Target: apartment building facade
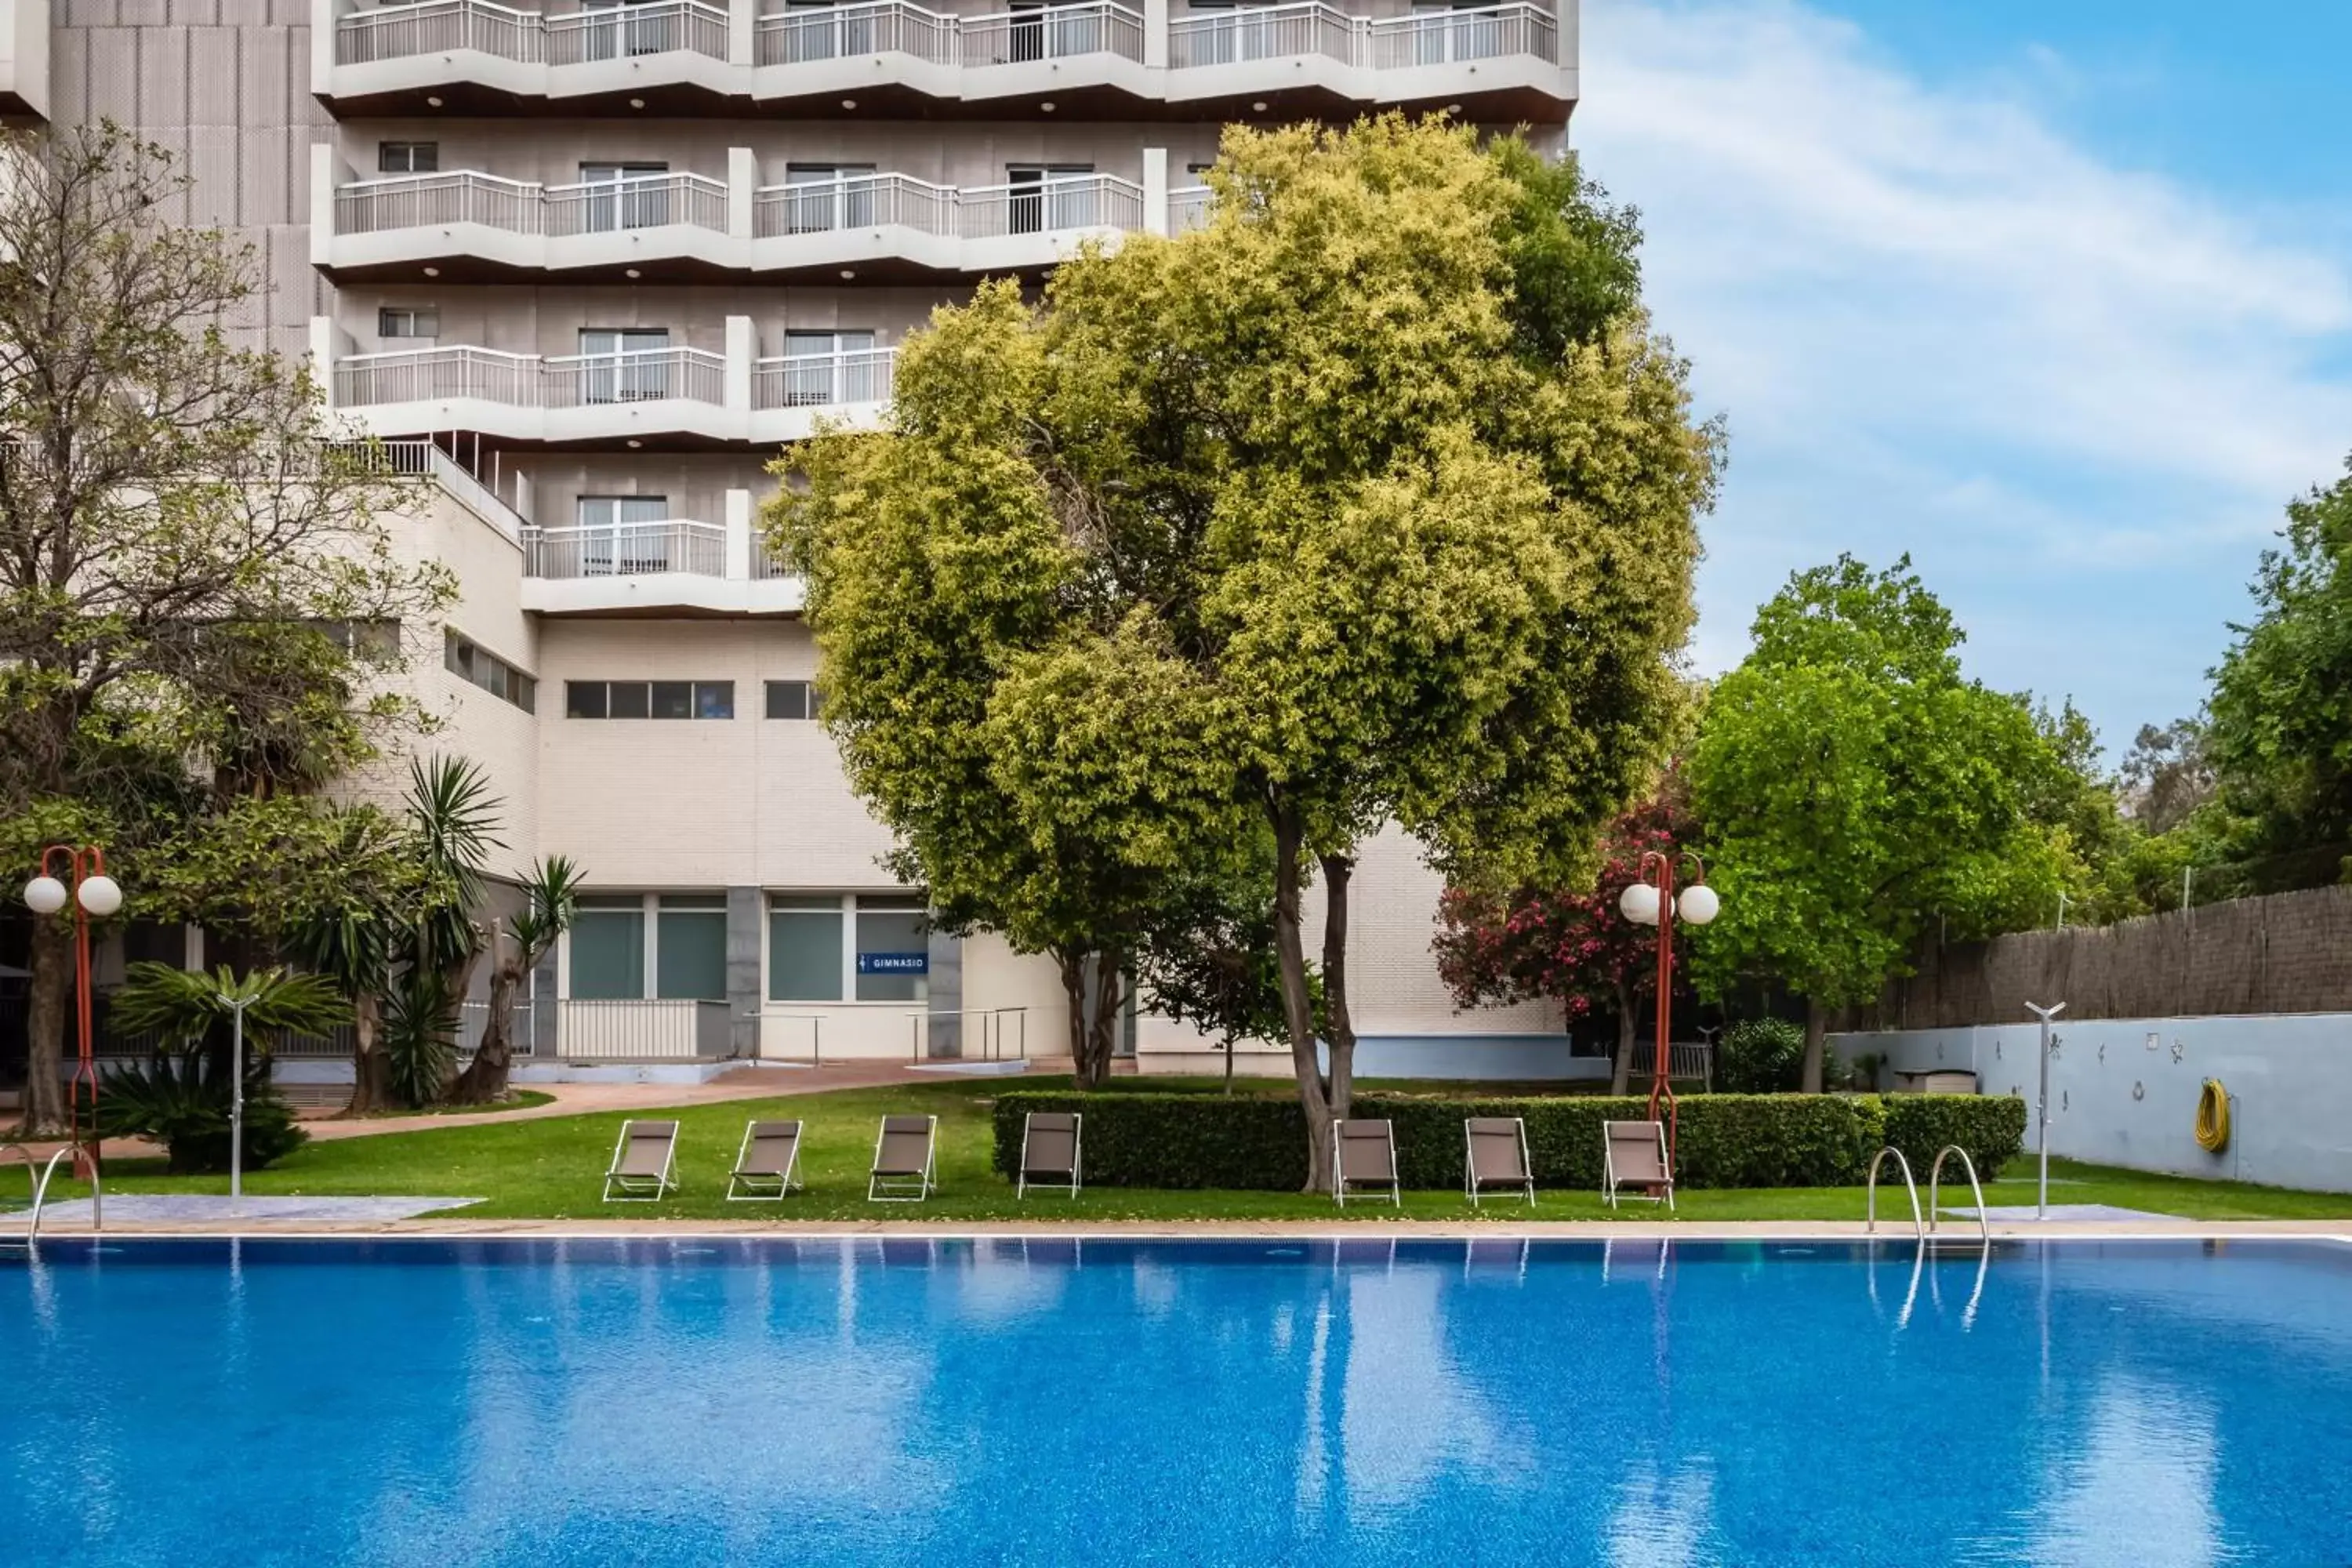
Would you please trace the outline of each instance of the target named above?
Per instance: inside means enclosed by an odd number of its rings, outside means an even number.
[[[1087,241],[1180,232],[1202,217],[1220,127],[1407,108],[1512,127],[1557,150],[1578,94],[1574,0],[1064,4],[662,0],[585,8],[518,9],[483,0],[1,0],[0,112],[71,121],[110,116],[184,153],[194,179],[185,216],[249,238],[266,284],[242,327],[313,362],[339,419],[382,438],[416,481],[405,526],[462,585],[446,626],[405,629],[446,747],[483,762],[505,799],[509,853],[570,855],[595,889],[540,986],[539,1047],[569,1058],[1011,1055],[1060,1050],[1067,1019],[1051,965],[926,930],[921,889],[898,886],[879,864],[887,838],[850,794],[814,713],[823,680],[795,576],[761,546],[754,524],[776,452],[825,419],[885,418],[898,343],[985,275],[1037,279]],[[1429,958],[1437,882],[1391,835],[1367,845],[1352,963],[1369,1072],[1437,1063],[1524,1077],[1565,1056],[1556,1013],[1454,1014]],[[1197,1038],[1146,1014],[1129,1031],[1146,1065],[1209,1066]]]

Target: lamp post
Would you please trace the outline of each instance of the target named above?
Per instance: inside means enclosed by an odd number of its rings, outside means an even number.
[[[1620,897],[1620,911],[1632,922],[1657,927],[1657,1009],[1653,1085],[1649,1105],[1650,1120],[1658,1121],[1662,1103],[1667,1110],[1669,1169],[1674,1160],[1676,1131],[1675,1103],[1670,1082],[1670,1023],[1672,968],[1672,927],[1677,919],[1695,926],[1708,924],[1719,913],[1719,898],[1704,881],[1705,868],[1696,854],[1682,854],[1696,870],[1678,902],[1673,890],[1677,855],[1651,849],[1642,855],[1638,873],[1641,879],[1628,885]]]
[[[105,872],[102,849],[95,846],[52,845],[43,850],[37,873],[23,889],[24,902],[36,915],[53,916],[67,908],[70,880],[76,934],[78,1058],[69,1097],[69,1131],[76,1152],[75,1172],[78,1178],[88,1182],[97,1173],[99,1158],[95,1120],[98,1082],[93,1056],[91,973],[89,927],[90,918],[107,918],[120,910],[124,898],[120,885]]]

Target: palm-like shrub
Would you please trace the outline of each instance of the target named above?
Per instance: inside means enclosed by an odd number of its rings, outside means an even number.
[[[110,1014],[120,1028],[155,1035],[161,1043],[148,1063],[110,1072],[99,1095],[96,1121],[101,1136],[141,1136],[164,1144],[174,1174],[226,1171],[230,1163],[231,1057],[235,1016],[242,1003],[246,1035],[244,1166],[259,1170],[308,1140],[269,1073],[270,1046],[288,1033],[325,1034],[349,1020],[350,1010],[330,982],[275,969],[239,976],[225,967],[207,974],[144,963],[131,964]]]

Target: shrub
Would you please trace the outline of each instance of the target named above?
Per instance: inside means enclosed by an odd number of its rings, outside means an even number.
[[[1765,1094],[1796,1091],[1801,1086],[1805,1039],[1802,1027],[1783,1019],[1766,1017],[1740,1021],[1727,1027],[1718,1044],[1714,1083],[1722,1093]]]
[[[1901,1150],[1922,1184],[1927,1181],[1936,1154],[1946,1146],[1956,1145],[1967,1151],[1982,1182],[1993,1182],[2003,1165],[2021,1152],[2027,1123],[2026,1102],[2015,1096],[1951,1095],[1897,1095],[1884,1098],[1884,1142]],[[1965,1183],[1965,1175],[1955,1162],[1947,1167],[1945,1181]]]
[[[213,1072],[203,1048],[160,1052],[146,1065],[118,1068],[107,1074],[97,1100],[97,1127],[102,1136],[143,1138],[165,1144],[171,1174],[226,1173],[230,1167],[230,1098],[226,1068]],[[310,1135],[296,1124],[291,1107],[272,1081],[267,1054],[257,1054],[247,1065],[241,1163],[247,1171],[261,1169],[307,1142]]]
[[[995,1167],[1009,1176],[1018,1157],[1024,1115],[1031,1110],[1077,1110],[1085,1116],[1083,1143],[1086,1181],[1096,1185],[1296,1191],[1306,1180],[1303,1112],[1293,1100],[1229,1100],[1187,1093],[1010,1093],[998,1098],[995,1110]],[[1681,1100],[1676,1147],[1681,1182],[1686,1187],[1812,1186],[1858,1184],[1877,1144],[1883,1118],[1875,1097],[1706,1095]],[[1458,1189],[1463,1178],[1464,1118],[1479,1114],[1524,1118],[1537,1181],[1549,1187],[1598,1189],[1601,1176],[1601,1121],[1645,1118],[1646,1100],[1591,1097],[1504,1099],[1359,1095],[1356,1115],[1394,1122],[1401,1177],[1408,1188]]]

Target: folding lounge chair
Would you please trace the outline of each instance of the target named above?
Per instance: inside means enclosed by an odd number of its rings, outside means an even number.
[[[1342,1207],[1350,1193],[1363,1190],[1376,1193],[1383,1188],[1392,1204],[1402,1205],[1395,1161],[1391,1124],[1387,1120],[1349,1120],[1334,1122],[1334,1197]]]
[[[656,1201],[677,1191],[675,1148],[679,1123],[676,1121],[629,1121],[624,1122],[604,1182],[603,1201]]]
[[[796,1170],[803,1124],[800,1121],[751,1121],[748,1122],[734,1169],[730,1172],[726,1197],[730,1201],[780,1200],[802,1186]]]
[[[1465,1118],[1465,1194],[1476,1206],[1483,1193],[1494,1190],[1519,1192],[1529,1205],[1535,1201],[1535,1189],[1522,1118]]]
[[[1081,1185],[1080,1140],[1081,1115],[1069,1112],[1028,1112],[1024,1119],[1020,1166],[1016,1178],[1016,1197],[1024,1196],[1027,1185],[1066,1189],[1074,1198]]]
[[[869,1201],[922,1201],[934,1188],[936,1116],[886,1116],[881,1121],[869,1182]]]
[[[1612,1207],[1616,1207],[1622,1189],[1635,1189],[1628,1194],[1664,1204],[1674,1209],[1674,1177],[1669,1164],[1664,1125],[1657,1121],[1608,1121],[1604,1122],[1605,1192]]]

